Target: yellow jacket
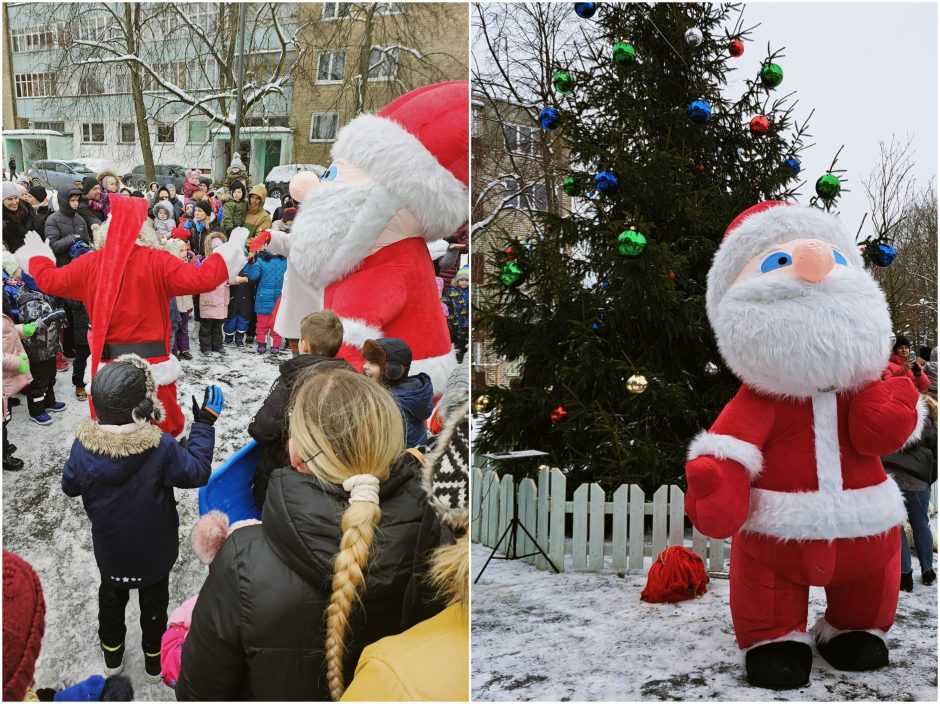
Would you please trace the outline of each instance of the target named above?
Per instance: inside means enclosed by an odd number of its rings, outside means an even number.
[[[469,701],[469,621],[467,611],[459,604],[453,604],[437,615],[418,624],[398,635],[384,638],[366,647],[361,656],[353,679],[340,701]]]

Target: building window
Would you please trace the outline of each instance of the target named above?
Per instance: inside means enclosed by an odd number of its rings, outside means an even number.
[[[404,3],[400,2],[387,2],[383,3],[379,3],[375,10],[375,14],[384,16],[391,15],[400,14],[404,12]]]
[[[79,77],[78,88],[78,95],[86,96],[101,95],[105,92],[100,80],[97,70],[94,72],[84,74]]]
[[[77,36],[78,40],[93,41],[105,40],[109,38],[109,30],[112,20],[111,15],[100,15],[86,18],[78,22]]]
[[[175,143],[175,125],[171,123],[156,122],[156,143]]]
[[[219,15],[219,4],[210,2],[195,2],[188,5],[184,11],[190,23],[203,28],[213,27],[218,23]]]
[[[59,25],[51,26],[37,26],[11,29],[12,51],[16,53],[51,48],[55,46],[56,42],[56,31]]]
[[[38,130],[50,130],[64,133],[65,129],[65,125],[64,121],[34,121],[32,124],[32,128]]]
[[[82,135],[82,143],[105,143],[104,130],[104,123],[81,123]]]
[[[547,192],[544,184],[536,183],[528,184],[520,188],[519,182],[514,179],[505,179],[504,184],[504,198],[509,198],[506,202],[507,206],[521,209],[541,211],[547,209]]]
[[[372,47],[370,54],[368,76],[370,80],[395,80],[397,73],[397,68],[399,49],[395,48]]]
[[[345,49],[331,52],[320,52],[318,60],[317,83],[337,83],[342,82],[345,70],[345,58],[346,54]]]
[[[132,122],[121,122],[119,128],[119,143],[128,144],[136,143],[136,125]]]
[[[56,73],[48,72],[50,73],[40,73],[18,74],[14,75],[15,93],[17,98],[36,97],[44,97],[53,96],[55,92],[56,80]]]
[[[479,114],[480,110],[477,105],[472,106],[471,125],[471,136],[474,137],[478,136],[478,126]]]
[[[342,19],[348,17],[350,13],[349,2],[323,2],[322,20],[327,20]]]
[[[177,86],[185,90],[189,84],[190,66],[184,61],[175,61],[171,62],[157,62],[152,65],[153,73],[141,69],[142,91],[164,91],[163,87],[153,74],[160,76],[163,81]],[[199,85],[205,85],[201,81]]]
[[[538,134],[539,130],[533,127],[522,125],[508,124],[504,126],[504,133],[508,150],[515,154],[537,156],[541,152]]]
[[[338,124],[338,113],[314,113],[311,118],[310,138],[310,142],[325,142],[334,141]]]
[[[190,144],[205,144],[208,140],[208,121],[200,120],[190,120],[188,124],[188,131],[187,142]]]

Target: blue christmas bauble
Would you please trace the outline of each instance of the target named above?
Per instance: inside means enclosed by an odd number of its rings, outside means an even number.
[[[574,5],[575,11],[578,16],[584,19],[590,19],[596,12],[597,7],[595,2],[576,2]]]
[[[688,109],[688,116],[695,124],[704,124],[710,119],[712,111],[708,103],[700,99],[689,104]]]
[[[794,176],[798,175],[801,170],[801,165],[798,159],[791,157],[785,160],[784,165],[786,167],[791,171]]]
[[[614,172],[606,170],[601,170],[595,177],[595,185],[597,190],[603,194],[608,195],[616,192],[619,187],[619,180]]]
[[[881,243],[875,247],[867,250],[866,253],[870,253],[870,257],[875,264],[880,267],[887,267],[894,263],[897,257],[896,250],[890,244]]]
[[[541,127],[546,130],[553,130],[557,128],[560,123],[560,117],[557,110],[552,107],[546,107],[540,111],[538,118]]]
[[[591,327],[594,332],[598,332],[601,328],[602,327],[601,323],[600,323],[596,321],[592,323]]]

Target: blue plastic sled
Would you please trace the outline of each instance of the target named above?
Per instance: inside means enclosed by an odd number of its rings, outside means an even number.
[[[262,450],[253,439],[212,473],[206,486],[200,488],[198,493],[200,516],[211,510],[218,510],[228,515],[230,524],[240,520],[261,518],[261,511],[256,507],[251,488],[251,483],[261,459]]]

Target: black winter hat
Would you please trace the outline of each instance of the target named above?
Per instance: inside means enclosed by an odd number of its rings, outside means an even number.
[[[242,193],[242,201],[247,201],[248,192],[243,182],[235,180],[230,183],[229,193],[231,193],[234,200],[234,191],[237,189],[241,189]]]
[[[908,339],[902,335],[898,335],[895,339],[892,349],[893,352],[897,350],[898,347],[905,346],[910,347],[910,343]]]
[[[43,203],[47,200],[48,196],[46,189],[41,186],[34,186],[28,189],[28,191],[33,197],[41,203]]]
[[[149,363],[137,355],[125,354],[102,366],[92,379],[90,396],[100,424],[119,425],[150,420],[162,421],[165,410],[156,395],[156,386]]]
[[[213,214],[211,204],[207,201],[199,201],[195,203],[195,207],[203,210],[207,217],[208,218],[212,218]]]
[[[382,369],[382,378],[393,383],[400,382],[408,376],[412,359],[412,352],[409,346],[402,340],[398,338],[382,338],[378,340],[366,340],[362,349],[364,359],[377,365]]]
[[[82,187],[83,195],[87,195],[94,187],[100,185],[98,181],[95,177],[91,176],[86,176],[82,181]]]

